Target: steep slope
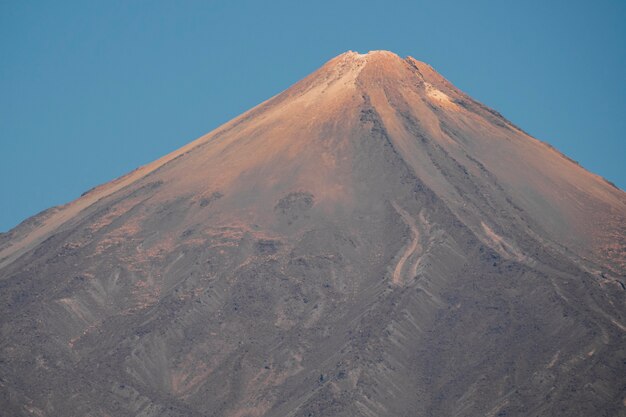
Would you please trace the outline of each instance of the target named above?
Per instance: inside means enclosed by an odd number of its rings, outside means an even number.
[[[32,218],[0,239],[1,404],[14,415],[75,416],[352,416],[615,415],[626,410],[624,347],[626,327],[624,299],[626,195],[459,91],[424,63],[383,51],[342,54],[291,88],[178,151],[90,192],[73,202]]]

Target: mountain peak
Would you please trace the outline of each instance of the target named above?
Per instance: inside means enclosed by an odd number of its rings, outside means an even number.
[[[367,58],[378,57],[393,57],[397,58],[402,59],[399,55],[387,50],[371,50],[366,53],[360,53],[357,51],[350,50],[340,55],[349,55]]]
[[[360,53],[356,51],[349,50],[337,56],[328,62],[360,62],[364,63],[371,62],[383,62],[394,63],[400,65],[407,64],[411,65],[426,66],[433,68],[429,65],[410,56],[403,58],[399,55],[393,52],[386,50],[372,50],[366,53]]]
[[[336,63],[354,63],[360,65],[375,62],[383,62],[399,64],[401,65],[404,59],[392,52],[385,50],[373,50],[366,53],[361,53],[350,50],[345,52],[330,60],[329,62]]]
[[[434,88],[442,93],[438,97],[451,96],[457,97],[463,94],[437,72],[428,64],[409,56],[403,58],[397,54],[386,50],[373,50],[366,53],[361,53],[350,50],[331,59],[317,71],[312,74],[308,79],[313,78],[322,83],[331,83],[342,78],[346,86],[357,84],[366,88],[376,87],[385,84],[391,88],[409,87],[411,89],[421,86],[430,89]]]
[[[0,238],[0,374],[0,407],[10,415],[223,416],[291,416],[508,415],[617,415],[622,408],[623,341],[626,330],[624,296],[626,265],[626,195],[509,123],[501,116],[456,89],[427,64],[386,51],[348,52],[337,56],[294,86],[171,154],[85,194],[76,201],[34,217]]]

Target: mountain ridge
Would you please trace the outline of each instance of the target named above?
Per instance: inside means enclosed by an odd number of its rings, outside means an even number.
[[[623,300],[626,247],[626,195],[512,125],[496,112],[471,99],[426,64],[385,51],[349,52],[334,58],[303,80],[188,145],[109,183],[97,187],[75,201],[32,220],[0,244],[0,372],[3,376],[0,403],[15,415],[265,416],[532,415],[609,415],[623,412],[622,359],[626,317]]]
[[[520,129],[496,111],[476,101],[455,87],[428,65],[409,56],[404,59],[389,51],[378,50],[362,54],[351,51],[346,52],[332,59],[315,72],[290,88],[260,104],[247,112],[209,133],[201,137],[180,149],[172,152],[166,156],[144,166],[111,182],[96,186],[84,194],[90,194],[95,190],[101,190],[119,182],[125,182],[128,177],[133,178],[135,174],[139,174],[145,172],[149,173],[154,167],[167,162],[169,158],[178,157],[191,150],[194,146],[199,146],[213,136],[219,136],[222,129],[227,129],[231,123],[236,125],[238,120],[242,121],[256,112],[261,111],[266,104],[280,99],[285,95],[289,96],[290,91],[312,77],[320,77],[319,73],[325,70],[338,71],[340,67],[357,63],[357,69],[367,64],[374,65],[380,64],[395,67],[404,62],[415,69],[422,81],[426,82],[422,71],[429,76],[429,80],[442,87],[447,91],[457,95],[458,105],[467,106],[466,101],[469,100],[472,104],[502,120],[503,123],[522,133],[531,139],[544,144],[561,156],[572,162],[577,163],[547,143],[537,140]],[[596,176],[614,187],[610,182],[595,174],[591,174]],[[57,206],[60,210],[67,205]]]

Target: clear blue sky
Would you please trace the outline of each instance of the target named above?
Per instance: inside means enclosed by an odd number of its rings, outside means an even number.
[[[493,108],[536,137],[550,143],[589,169],[626,189],[626,0],[570,1],[365,1],[97,1],[0,1],[0,231],[6,231],[24,219],[48,207],[70,201],[92,186],[106,182],[181,146],[284,89],[322,65],[328,59],[347,50],[366,51],[383,48],[427,62],[464,91]]]

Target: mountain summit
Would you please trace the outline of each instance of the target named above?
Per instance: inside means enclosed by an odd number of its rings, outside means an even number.
[[[87,193],[65,206],[48,209],[0,237],[0,407],[13,416],[392,416],[566,416],[615,415],[626,412],[624,347],[626,328],[626,194],[463,93],[425,63],[384,51],[344,53],[280,94],[171,154]]]

